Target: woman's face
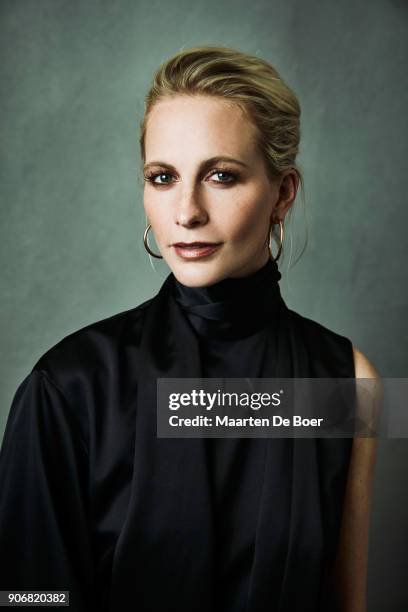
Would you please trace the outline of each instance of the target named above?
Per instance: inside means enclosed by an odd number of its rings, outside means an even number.
[[[255,128],[238,106],[222,99],[212,97],[180,95],[162,100],[154,106],[148,119],[145,139],[144,206],[148,221],[153,226],[149,235],[151,247],[157,251],[151,236],[153,232],[161,254],[180,283],[189,286],[208,286],[225,278],[245,276],[258,270],[269,259],[268,240],[271,221],[281,220],[297,193],[292,174],[292,189],[278,182],[272,183],[267,176],[264,161],[255,144]],[[175,243],[217,243],[211,248],[176,248]],[[228,161],[219,159],[229,157]]]

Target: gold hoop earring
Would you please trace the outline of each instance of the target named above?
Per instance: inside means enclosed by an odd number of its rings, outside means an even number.
[[[143,240],[144,246],[148,253],[154,257],[157,258],[164,258],[160,255],[158,255],[153,252],[150,248],[148,244],[148,233],[151,228],[151,224],[149,224],[145,230]]]
[[[275,258],[273,255],[271,247],[271,242],[273,235],[273,224],[271,225],[269,239],[269,250],[271,258],[276,262],[277,262],[281,254],[283,245],[284,235],[284,229],[282,221],[280,219],[279,223],[280,227],[279,246],[277,255]]]

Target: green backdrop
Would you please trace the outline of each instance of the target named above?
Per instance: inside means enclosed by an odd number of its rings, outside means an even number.
[[[158,64],[181,48],[202,44],[227,44],[269,59],[299,96],[302,108],[302,141],[299,161],[305,177],[307,214],[310,232],[308,248],[294,268],[283,265],[281,288],[289,307],[347,336],[368,356],[383,376],[407,377],[408,302],[406,277],[408,208],[405,194],[407,82],[406,75],[407,3],[402,0],[343,1],[257,0],[252,1],[176,0],[169,2],[124,1],[0,0],[1,139],[1,385],[0,438],[15,390],[40,355],[64,336],[85,325],[136,305],[154,295],[170,270],[156,259],[153,269],[141,242],[145,225],[139,169],[138,127],[149,82]],[[407,499],[407,440],[382,440],[379,449],[373,504],[369,575],[369,610],[375,612],[408,609],[406,581]],[[294,245],[303,243],[305,220],[299,195],[292,227]]]

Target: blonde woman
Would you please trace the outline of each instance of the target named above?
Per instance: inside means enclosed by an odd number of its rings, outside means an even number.
[[[156,428],[156,383],[158,378],[205,377],[378,377],[375,369],[349,339],[289,309],[280,294],[278,261],[284,252],[285,219],[304,180],[296,163],[300,134],[300,105],[295,95],[268,61],[225,47],[206,46],[183,50],[159,66],[147,97],[140,139],[145,184],[144,205],[148,223],[142,239],[149,255],[163,258],[171,271],[155,296],[132,309],[94,323],[63,338],[40,358],[16,392],[5,432],[0,465],[0,520],[1,590],[69,590],[71,609],[107,611],[250,612],[365,611],[369,510],[375,447],[373,440],[354,438],[217,438],[158,438]],[[271,250],[274,237],[279,244],[275,256]]]

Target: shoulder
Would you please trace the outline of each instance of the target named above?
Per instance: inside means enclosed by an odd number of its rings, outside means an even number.
[[[325,352],[325,356],[332,355],[340,349],[342,353],[348,357],[350,355],[354,363],[355,378],[367,378],[380,379],[380,374],[373,364],[361,350],[353,344],[349,338],[329,328],[318,322],[292,310],[289,311],[299,330],[301,329],[310,342],[311,347],[319,347],[319,352],[321,355]],[[314,343],[318,338],[319,344]]]
[[[342,342],[346,342],[351,344],[348,338],[330,328],[315,320],[305,316],[295,311],[288,309],[297,329],[301,329],[306,336],[312,340],[318,337],[322,340],[329,346],[332,344]]]
[[[300,340],[310,358],[312,364],[316,375],[320,377],[328,376],[341,377],[354,377],[354,361],[353,356],[352,343],[349,338],[315,320],[305,316],[295,311],[288,309],[290,320],[290,326],[296,338]]]
[[[353,344],[353,355],[354,359],[355,367],[356,378],[370,378],[379,379],[380,377],[379,373],[375,367],[372,363],[362,351]]]
[[[373,432],[374,436],[371,437],[359,436],[354,437],[353,444],[353,461],[364,471],[367,467],[363,461],[373,463],[377,441],[375,435],[378,435],[381,411],[384,393],[383,385],[381,377],[378,371],[366,355],[355,346],[353,346],[353,350],[355,365],[356,379],[360,379],[356,387],[356,406],[357,414],[361,421]],[[355,469],[355,474],[358,474],[357,469]]]
[[[79,438],[83,443],[84,448],[88,449],[91,432],[91,428],[101,428],[109,417],[110,406],[120,406],[122,401],[131,404],[137,382],[137,371],[140,362],[139,351],[143,318],[148,306],[153,298],[135,307],[89,324],[65,336],[43,353],[19,386],[15,394],[10,413],[8,431],[24,428],[30,433],[30,427],[38,426],[38,432],[49,426],[49,432],[62,431],[67,427],[79,433]],[[117,419],[109,422],[109,427],[116,427],[115,434],[119,431],[121,425]],[[117,401],[111,401],[115,397]]]
[[[151,300],[150,299],[135,307],[115,314],[82,327],[63,337],[42,354],[32,368],[32,372],[41,372],[47,376],[62,387],[70,380],[102,373],[107,374],[115,370],[124,352],[129,351],[136,351],[139,344],[144,313]]]

